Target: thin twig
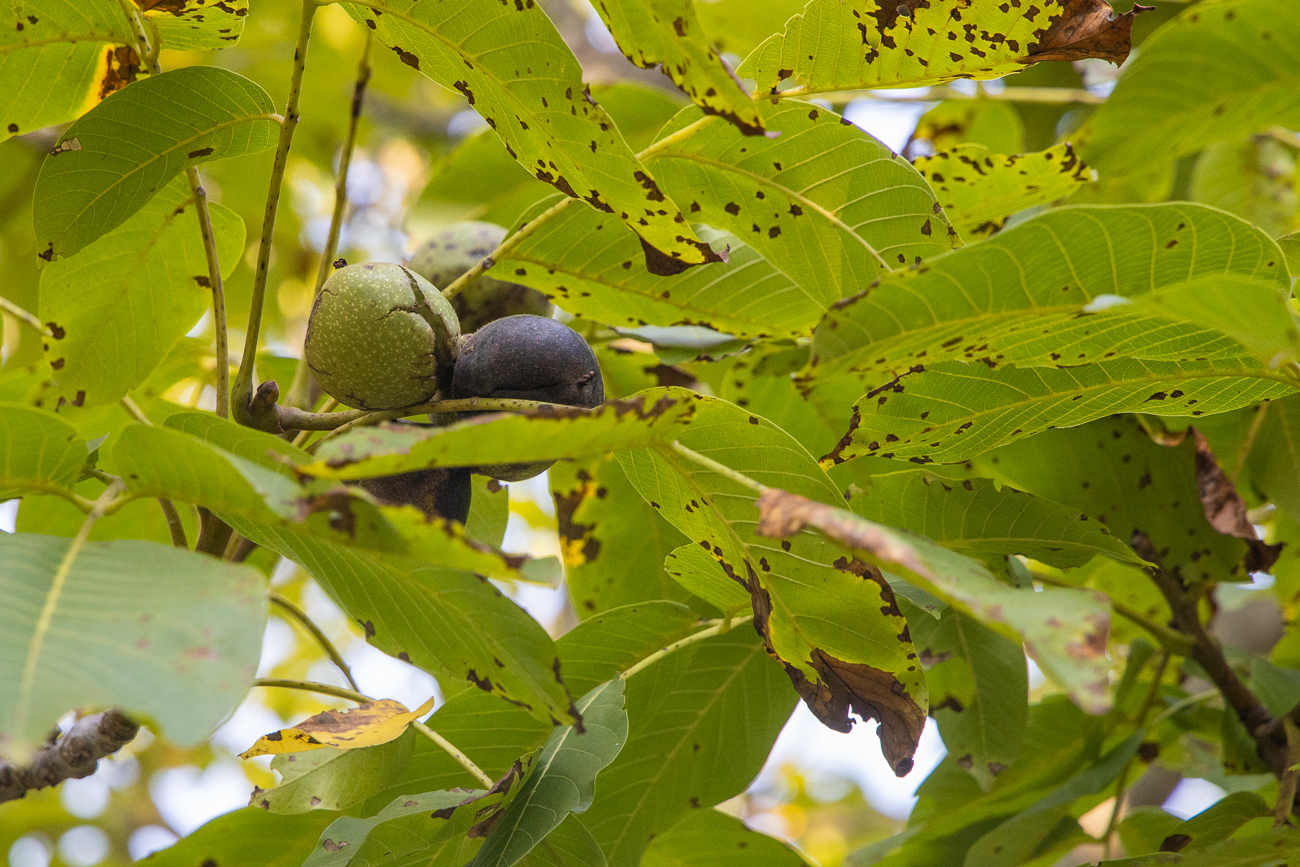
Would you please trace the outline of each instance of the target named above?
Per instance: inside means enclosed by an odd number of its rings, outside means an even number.
[[[120,402],[124,409],[131,415],[133,419],[141,424],[152,427],[153,423],[149,418],[133,400],[128,395],[124,395],[120,398]]]
[[[37,316],[22,308],[0,295],[0,310],[11,315],[20,322],[31,328],[44,337],[53,337],[52,333],[48,327],[41,323]]]
[[[157,500],[166,519],[174,547],[188,549],[188,544],[184,527],[177,509],[170,499],[158,498]]]
[[[318,6],[315,0],[303,0],[299,31],[294,53],[294,62],[284,116],[275,153],[265,209],[251,299],[249,318],[240,365],[234,383],[232,395],[232,408],[235,419],[242,424],[255,427],[252,403],[254,396],[253,376],[269,269],[269,262],[279,201],[291,143],[300,118],[299,105],[312,24]]]
[[[346,699],[362,704],[373,702],[373,699],[357,691],[322,683],[270,678],[260,678],[254,681],[254,686],[286,688],[314,692]],[[495,783],[492,778],[488,776],[459,749],[427,725],[413,721],[412,727],[440,747],[454,760],[479,781],[489,788]]]
[[[337,649],[316,623],[299,607],[286,597],[272,590],[268,595],[270,601],[285,611],[312,635],[333,663],[337,667],[354,690],[360,690],[352,675],[350,669]]]
[[[443,295],[449,299],[454,298],[468,285],[497,263],[503,254],[512,249],[532,234],[548,220],[565,209],[576,200],[571,198],[565,198],[548,208],[503,240],[499,246],[488,256],[482,259],[442,290]]]
[[[1127,780],[1132,768],[1133,758],[1125,764],[1116,782],[1115,800],[1103,841],[1103,860],[1109,860],[1111,856],[1112,841],[1116,833],[1125,799]],[[1136,728],[1143,728],[1148,714],[1158,696],[1170,657],[1170,653],[1164,650],[1160,655],[1152,684],[1146,695],[1136,718]]]
[[[359,63],[351,104],[348,130],[340,156],[340,162],[335,187],[335,198],[329,231],[319,264],[314,290],[314,296],[319,294],[332,268],[341,232],[343,219],[347,209],[347,182],[363,108],[365,92],[372,73],[371,59],[372,31],[366,28],[364,46]],[[285,403],[290,406],[308,407],[311,375],[304,356],[299,359],[292,383],[286,395]]]
[[[751,621],[754,618],[752,614],[717,621],[713,621],[711,626],[698,632],[694,633],[668,645],[642,659],[618,675],[620,680],[625,680],[674,652],[682,648],[726,632],[733,626]]]
[[[344,423],[328,431],[306,448],[311,453],[322,443],[356,428],[372,425],[384,421],[419,415],[460,412],[512,412],[523,413],[534,412],[540,414],[556,410],[584,412],[583,409],[545,402],[507,398],[463,398],[454,400],[436,401],[407,408],[369,412],[359,416],[354,416]],[[339,417],[351,413],[338,413]]]
[[[186,168],[186,176],[192,190],[209,273],[208,279],[212,297],[215,336],[216,414],[224,419],[229,417],[229,366],[228,331],[224,287],[214,231],[212,225],[207,196],[196,167]]]
[[[1297,785],[1297,775],[1300,770],[1297,765],[1300,760],[1300,730],[1290,718],[1286,717],[1283,722],[1287,746],[1287,766],[1281,778],[1279,792],[1275,805],[1273,827],[1278,828],[1287,824],[1293,809]]]

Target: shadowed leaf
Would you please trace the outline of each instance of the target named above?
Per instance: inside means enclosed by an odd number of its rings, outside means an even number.
[[[76,429],[66,422],[48,413],[16,404],[0,404],[0,497],[7,498],[28,491],[56,492],[69,490],[77,483],[81,469],[88,457],[86,444],[77,436]]]

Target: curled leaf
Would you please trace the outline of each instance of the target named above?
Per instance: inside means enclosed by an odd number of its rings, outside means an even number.
[[[246,759],[262,755],[300,752],[327,747],[346,750],[374,746],[392,741],[401,735],[413,721],[431,710],[436,699],[432,697],[414,711],[410,711],[398,701],[387,699],[365,703],[351,709],[326,711],[309,718],[295,726],[265,735],[239,757]]]
[[[1112,17],[1114,11],[1106,0],[1065,0],[1063,12],[1030,50],[1028,55],[1035,61],[1075,61],[1090,58],[1099,58],[1118,65],[1126,60],[1131,50],[1131,30],[1133,19],[1142,12],[1151,10],[1156,7],[1135,5],[1129,12]]]

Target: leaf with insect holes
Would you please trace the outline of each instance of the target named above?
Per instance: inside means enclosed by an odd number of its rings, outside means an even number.
[[[755,532],[770,539],[797,538],[804,529],[813,529],[839,546],[889,571],[901,571],[904,577],[1007,636],[1022,641],[1048,677],[1068,691],[1072,700],[1089,713],[1100,713],[1109,708],[1109,661],[1106,654],[1110,617],[1110,604],[1102,597],[1071,588],[1015,589],[1001,583],[980,563],[938,545],[924,537],[861,518],[851,512],[771,487],[756,501],[761,514]]]
[[[106,99],[69,128],[43,163],[36,182],[34,217],[40,257],[47,261],[72,255],[125,222],[182,171],[203,162],[257,152],[273,146],[277,138],[278,120],[269,94],[250,79],[217,67],[193,66],[153,76]]]
[[[1071,145],[1066,143],[1039,153],[1004,155],[990,152],[985,146],[965,144],[916,159],[913,166],[930,184],[958,234],[968,239],[982,238],[997,232],[1011,215],[1031,207],[1048,204],[1068,196],[1084,184],[1095,180],[1095,173],[1077,158]]]
[[[638,66],[648,69],[658,68],[707,113],[720,116],[748,135],[761,135],[764,131],[764,123],[758,107],[743,90],[739,79],[718,55],[696,17],[691,0],[605,0],[595,7],[621,49]]]
[[[511,156],[538,178],[566,195],[619,218],[639,235],[644,244],[645,265],[653,274],[670,275],[717,258],[710,248],[694,236],[680,211],[628,146],[609,116],[587,91],[578,61],[541,8],[535,3],[502,3],[461,0],[432,4],[418,0],[370,0],[342,5],[355,20],[366,25],[404,63],[463,96],[504,142]]]
[[[412,722],[430,711],[437,697],[432,697],[413,712],[399,702],[389,699],[367,702],[345,710],[327,710],[291,727],[263,736],[251,747],[240,754],[240,758],[301,752],[327,747],[348,750],[384,744],[401,736]]]
[[[744,78],[756,78],[759,91],[777,94],[780,82],[791,78],[794,87],[781,93],[799,96],[830,91],[933,85],[959,78],[992,79],[1016,72],[1043,60],[1075,61],[1095,57],[1119,64],[1129,55],[1131,22],[1141,9],[1116,16],[1105,0],[1048,0],[1020,5],[997,0],[968,0],[962,3],[909,0],[897,4],[888,0],[810,0],[801,12],[790,19],[783,34],[774,35],[752,52],[737,72]]]
[[[766,125],[779,137],[746,137],[735,127],[692,106],[681,110],[645,153],[645,160],[670,194],[687,210],[689,217],[730,232],[758,252],[793,281],[812,303],[824,309],[898,267],[912,265],[950,250],[955,240],[930,188],[911,165],[868,134],[828,109],[793,100],[776,106],[761,102]]]
[[[647,501],[697,545],[708,550],[718,569],[750,595],[756,625],[774,656],[785,664],[793,683],[825,725],[840,732],[851,729],[850,708],[862,718],[882,719],[878,731],[887,760],[898,773],[907,773],[924,722],[926,695],[923,677],[891,588],[876,572],[845,556],[838,546],[812,533],[781,542],[754,534],[754,493],[729,478],[705,469],[666,445],[617,453],[628,477]],[[697,397],[696,421],[678,436],[681,444],[765,484],[791,486],[813,499],[843,501],[840,493],[797,441],[765,420],[720,399]]]
[[[210,277],[194,199],[183,178],[177,178],[122,224],[83,248],[77,255],[51,262],[41,273],[40,314],[56,330],[45,351],[59,393],[70,403],[93,406],[112,403],[140,384],[157,368],[170,350],[198,321],[211,304]],[[223,279],[232,275],[244,248],[245,228],[242,219],[227,207],[211,202],[209,212]]]
[[[140,61],[134,52],[130,26],[116,0],[19,0],[10,4],[0,29],[0,142],[14,135],[30,133],[42,127],[73,120],[99,103],[102,99],[134,80],[140,69]]]

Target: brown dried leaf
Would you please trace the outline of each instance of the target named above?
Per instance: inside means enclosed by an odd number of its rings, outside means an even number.
[[[759,498],[760,519],[757,534],[771,538],[785,538],[807,527],[812,527],[850,547],[862,549],[886,561],[896,563],[913,572],[924,575],[930,572],[916,555],[915,549],[871,524],[862,521],[851,513],[779,489],[769,488]]]
[[[1091,58],[1099,58],[1118,65],[1126,60],[1131,50],[1131,29],[1133,20],[1139,13],[1156,8],[1136,5],[1129,12],[1116,16],[1111,6],[1104,0],[1065,0],[1065,9],[1036,44],[1031,47],[1028,56],[1032,61],[1073,61]]]
[[[1260,540],[1247,515],[1247,507],[1239,494],[1233,481],[1224,473],[1203,434],[1194,427],[1189,429],[1194,438],[1196,449],[1195,461],[1197,489],[1207,521],[1220,533],[1245,540],[1250,548],[1244,563],[1249,571],[1266,571],[1277,561],[1282,549],[1282,544],[1269,545]]]

